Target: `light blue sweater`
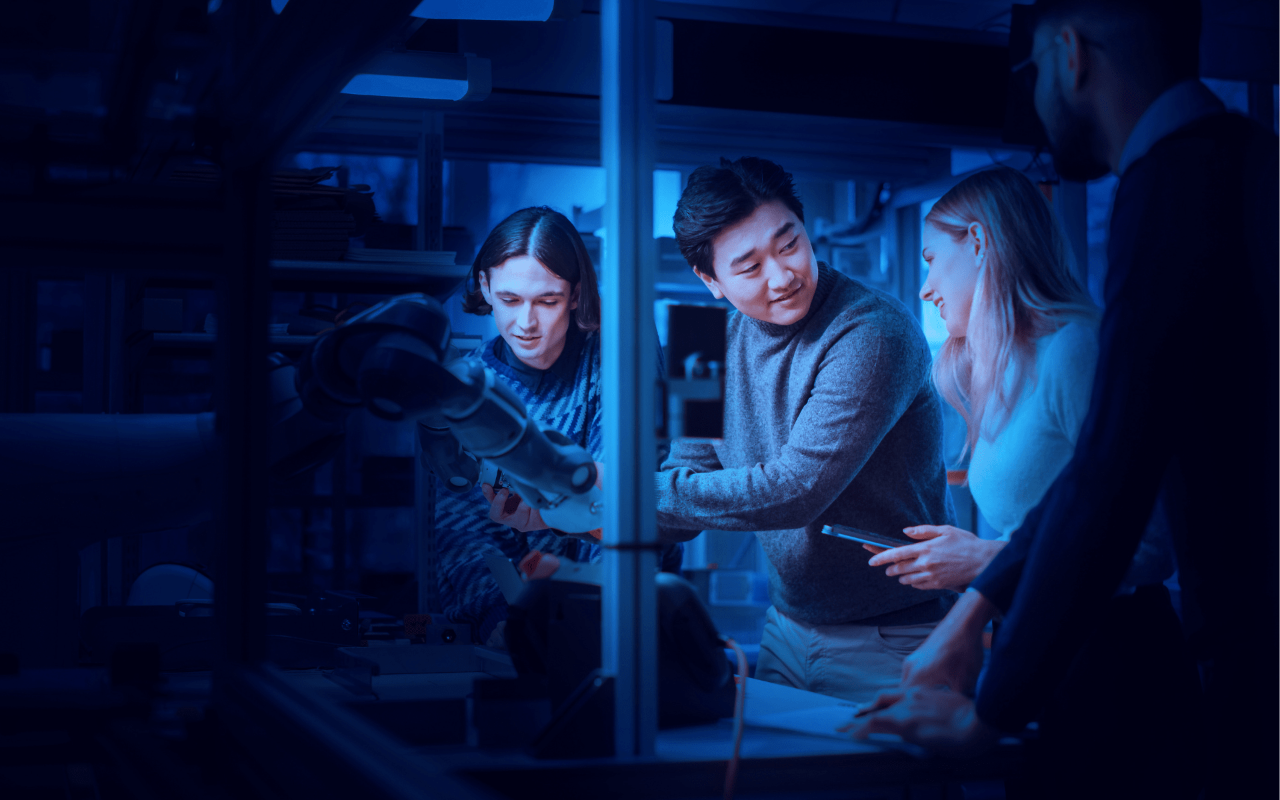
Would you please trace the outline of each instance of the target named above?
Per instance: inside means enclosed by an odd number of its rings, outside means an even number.
[[[1079,432],[1089,408],[1093,380],[1098,354],[1097,322],[1082,317],[1037,340],[1034,371],[1005,422],[991,438],[978,437],[969,465],[969,489],[984,517],[1007,540],[1041,499],[1073,456]],[[1121,591],[1141,585],[1159,583],[1173,573],[1173,552],[1157,509],[1126,577]]]

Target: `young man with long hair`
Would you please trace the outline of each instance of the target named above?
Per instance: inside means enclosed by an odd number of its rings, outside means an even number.
[[[603,460],[600,339],[600,299],[594,268],[578,232],[567,218],[547,206],[518,210],[496,226],[483,243],[473,263],[464,296],[465,312],[493,316],[500,335],[481,344],[475,355],[514,390],[534,418],[554,428],[593,454],[597,461]],[[448,619],[473,624],[475,639],[502,647],[508,607],[483,557],[497,552],[516,562],[535,551],[569,561],[595,561],[601,549],[593,540],[566,536],[547,528],[536,511],[504,488],[481,485],[465,493],[453,493],[441,482],[435,505],[440,597]],[[682,550],[674,545],[663,552],[663,569],[677,570]]]

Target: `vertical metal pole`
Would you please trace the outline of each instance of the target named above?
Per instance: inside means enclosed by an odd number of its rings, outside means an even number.
[[[418,217],[415,238],[415,250],[443,250],[443,115],[437,112],[423,111],[423,131],[419,138],[418,165]]]
[[[109,368],[108,343],[110,339],[109,314],[110,296],[108,276],[104,273],[89,273],[84,278],[84,293],[82,409],[84,413],[105,413],[108,409],[106,374]]]
[[[432,613],[439,611],[437,567],[435,540],[435,475],[423,465],[421,459],[421,445],[415,434],[414,441],[415,517],[416,547],[416,569],[418,588],[416,609],[418,613]]]
[[[0,278],[0,351],[4,359],[0,364],[0,413],[24,413],[32,410],[33,400],[32,382],[35,369],[36,293],[36,284],[28,270],[6,265]]]
[[[217,311],[218,326],[215,367],[219,453],[219,489],[215,511],[219,544],[215,606],[219,667],[228,669],[259,663],[265,656],[265,623],[268,477],[266,444],[270,439],[268,410],[267,333],[270,303],[268,269],[269,231],[268,166],[262,164],[240,166],[229,171],[226,183],[228,232],[226,266],[218,282]]]
[[[334,589],[357,588],[348,584],[348,555],[349,549],[347,520],[348,496],[348,459],[351,454],[347,444],[351,439],[345,437],[333,460],[333,485],[332,504],[330,508],[332,569],[330,575],[330,586]],[[355,427],[349,419],[348,435],[355,433],[350,429]]]
[[[107,413],[118,414],[125,412],[126,382],[125,348],[124,339],[125,319],[129,302],[127,295],[128,280],[124,274],[113,272],[106,280],[107,291],[106,306],[105,366],[104,375],[105,409]],[[114,564],[110,587],[113,604],[122,605],[127,601],[129,591],[138,571],[140,536],[134,532],[110,540]]]
[[[106,344],[106,371],[105,375],[106,411],[113,414],[125,412],[125,354],[124,335],[125,317],[128,303],[126,295],[127,287],[126,277],[119,273],[112,273],[109,280],[108,318]]]
[[[653,313],[656,249],[652,234],[652,178],[654,155],[654,21],[652,0],[604,0],[601,5],[602,67],[601,116],[601,151],[606,173],[603,322],[602,338],[606,512],[604,525],[602,665],[615,680],[615,752],[621,757],[653,754],[657,719],[657,650],[655,577],[657,562],[653,473],[656,469],[655,418],[656,340]]]

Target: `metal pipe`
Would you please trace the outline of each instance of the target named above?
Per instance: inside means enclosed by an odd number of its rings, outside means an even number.
[[[652,0],[605,0],[601,5],[602,80],[601,87],[601,153],[606,172],[602,345],[605,470],[604,578],[602,618],[602,666],[614,681],[615,746],[618,757],[652,755],[657,721],[656,549],[655,496],[656,445],[654,436],[656,359],[656,333],[653,320],[655,245],[652,235],[652,177],[654,158],[654,8]]]

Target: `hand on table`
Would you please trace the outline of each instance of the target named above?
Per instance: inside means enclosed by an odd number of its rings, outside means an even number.
[[[928,688],[916,686],[893,692],[882,692],[868,709],[860,712],[854,721],[839,730],[851,733],[854,739],[865,739],[872,733],[886,733],[900,735],[905,740],[944,754],[959,756],[977,755],[995,743],[999,737],[998,732],[984,723],[977,715],[974,702],[961,693],[942,688]]]
[[[923,525],[905,528],[904,533],[921,542],[889,549],[865,544],[863,548],[876,554],[868,563],[873,567],[887,566],[886,575],[898,577],[900,583],[924,590],[943,589],[960,590],[974,579],[996,555],[1003,546],[1003,542],[980,539],[972,533],[952,526]]]
[[[489,516],[491,520],[523,532],[544,529],[548,527],[543,521],[537,509],[533,508],[524,502],[520,496],[512,493],[507,488],[500,488],[495,492],[494,487],[489,484],[482,484],[481,489],[485,497],[491,504]]]

